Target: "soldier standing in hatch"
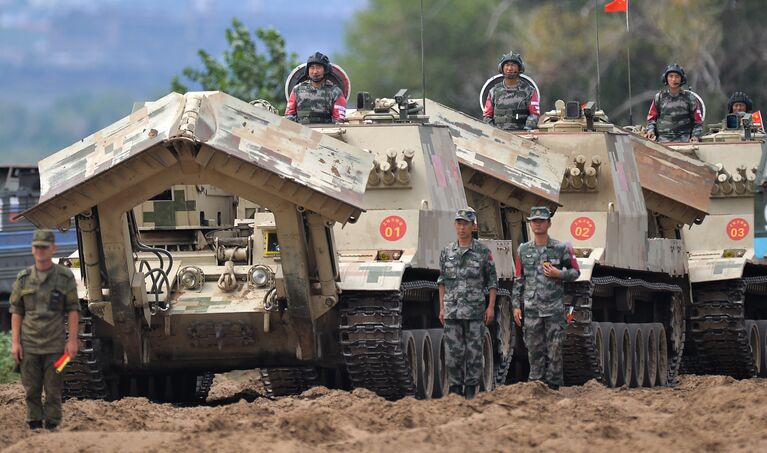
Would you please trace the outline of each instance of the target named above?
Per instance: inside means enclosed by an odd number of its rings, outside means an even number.
[[[498,84],[491,89],[487,98],[483,114],[484,122],[494,125],[500,129],[510,131],[531,130],[536,128],[540,114],[538,93],[532,84],[519,76],[524,72],[525,68],[521,55],[511,52],[502,56],[497,69],[503,76],[502,83]]]
[[[752,101],[746,93],[741,91],[737,91],[730,96],[727,107],[729,113],[751,113],[753,109],[753,105]]]
[[[576,280],[580,274],[578,263],[570,246],[549,237],[548,232],[551,225],[551,211],[546,207],[533,207],[529,219],[535,238],[519,246],[516,263],[516,273],[513,287],[512,300],[514,321],[518,326],[522,326],[522,303],[524,299],[524,339],[528,352],[530,367],[529,380],[543,380],[550,388],[557,389],[563,384],[562,351],[562,341],[563,331],[567,324],[564,303],[564,282]]]
[[[327,79],[327,75],[332,71],[331,65],[328,57],[320,52],[316,52],[307,59],[305,70],[305,75],[307,79],[293,87],[288,102],[285,113],[286,118],[303,124],[320,123],[335,123],[345,121],[346,109],[346,100],[340,88]]]
[[[657,93],[654,98],[647,117],[647,127],[646,138],[655,139],[660,142],[698,142],[703,133],[703,122],[700,104],[692,91],[681,89],[688,82],[684,70],[679,64],[669,64],[662,75],[662,81],[667,88]]]
[[[56,250],[54,233],[49,230],[35,230],[31,248],[36,264],[20,271],[14,284],[10,298],[10,311],[12,315],[12,357],[20,366],[22,383],[26,391],[27,421],[30,429],[55,429],[61,421],[62,390],[63,382],[61,374],[56,372],[54,364],[66,349],[73,359],[78,351],[79,302],[74,275],[68,268],[53,263],[52,258]],[[65,337],[64,318],[66,314],[68,323],[69,341]],[[45,388],[45,405],[41,397]]]
[[[487,247],[471,236],[476,216],[474,209],[466,208],[457,211],[454,224],[457,240],[447,245],[440,254],[440,274],[438,281],[440,304],[440,320],[443,324],[447,347],[446,354],[446,362],[449,384],[449,392],[464,395],[466,399],[474,399],[482,376],[482,341],[484,330],[484,325],[493,322],[497,289],[497,276],[492,254]],[[485,290],[489,293],[489,305],[485,307]]]

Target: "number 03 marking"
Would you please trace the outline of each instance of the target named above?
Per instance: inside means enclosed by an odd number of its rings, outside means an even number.
[[[726,233],[731,240],[739,241],[747,237],[750,231],[750,226],[747,220],[740,218],[736,218],[727,223],[726,229]]]

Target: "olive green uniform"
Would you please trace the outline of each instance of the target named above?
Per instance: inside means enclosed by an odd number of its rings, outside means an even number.
[[[43,421],[56,425],[61,422],[61,406],[62,378],[53,365],[65,350],[66,338],[64,318],[70,311],[80,311],[75,279],[70,269],[54,263],[47,271],[41,272],[37,271],[34,265],[20,272],[13,286],[10,302],[10,313],[22,316],[20,339],[23,355],[21,363],[21,380],[26,392],[27,414],[27,421]],[[43,388],[46,394],[44,406],[41,397]]]

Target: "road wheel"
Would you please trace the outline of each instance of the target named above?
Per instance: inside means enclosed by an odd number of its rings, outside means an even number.
[[[668,385],[669,364],[668,345],[667,337],[665,328],[662,323],[656,323],[654,326],[656,336],[657,354],[657,375],[656,384],[664,387]]]
[[[417,360],[417,379],[416,394],[419,399],[431,399],[433,394],[434,384],[434,360],[432,340],[428,330],[413,330],[412,333],[415,341]]]
[[[767,320],[758,320],[757,325],[759,330],[761,342],[760,343],[760,354],[761,358],[760,377],[767,377]]]
[[[644,385],[647,387],[653,387],[655,386],[658,369],[657,342],[656,336],[653,324],[642,324],[642,328],[645,341],[645,351],[646,355],[645,370],[645,376]]]
[[[408,364],[411,377],[413,384],[417,383],[417,356],[415,339],[414,339],[412,331],[403,330],[401,336],[401,341],[402,349],[405,354],[406,360]]]
[[[434,363],[434,374],[433,397],[438,398],[447,395],[449,386],[448,383],[446,363],[446,347],[443,329],[430,329],[429,331],[432,343]]]
[[[596,356],[599,368],[599,372],[602,377],[605,373],[605,365],[603,351],[604,344],[603,337],[603,333],[601,323],[597,322],[592,322],[592,329],[594,344],[595,356]]]
[[[616,350],[617,354],[618,370],[618,377],[616,383],[617,386],[630,385],[632,372],[633,372],[633,361],[632,346],[628,328],[625,323],[614,323],[617,346]]]
[[[603,343],[602,351],[603,357],[603,381],[605,385],[612,388],[616,387],[618,375],[618,360],[616,334],[613,323],[602,322],[601,324]]]
[[[492,391],[494,388],[495,380],[494,359],[493,344],[492,337],[489,330],[486,326],[483,326],[482,349],[483,366],[482,379],[480,386],[482,391]]]
[[[762,343],[758,325],[756,321],[752,320],[746,320],[745,323],[747,336],[748,334],[749,345],[755,366],[756,370],[756,375],[759,376],[762,374]]]
[[[644,386],[645,366],[646,357],[644,335],[640,324],[632,324],[628,324],[629,335],[631,342],[631,346],[633,366],[633,371],[631,376],[630,387],[640,387]]]

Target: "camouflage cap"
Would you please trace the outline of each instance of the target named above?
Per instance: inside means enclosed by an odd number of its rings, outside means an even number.
[[[470,207],[466,207],[456,211],[455,220],[463,220],[472,223],[474,223],[476,219],[476,213],[474,209]]]
[[[550,219],[553,215],[551,211],[548,207],[544,206],[538,206],[531,208],[531,213],[527,220],[535,220],[537,219],[546,220]]]
[[[55,244],[55,237],[54,233],[50,230],[44,229],[37,229],[34,233],[32,243],[33,246],[37,246],[46,247]]]

